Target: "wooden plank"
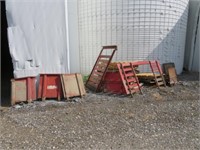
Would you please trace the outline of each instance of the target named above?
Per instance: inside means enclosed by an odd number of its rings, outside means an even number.
[[[11,105],[14,105],[15,103],[16,95],[15,92],[16,94],[15,90],[16,92],[15,85],[15,80],[13,79],[11,79]]]
[[[132,68],[124,68],[123,70],[126,72],[131,71],[132,71]]]
[[[129,86],[131,89],[135,87],[138,87],[137,83],[133,83],[135,84],[129,84]]]
[[[137,74],[136,75],[136,76],[141,77],[154,77],[154,74],[152,73],[139,73]],[[159,76],[161,75],[156,73],[155,76]]]
[[[100,68],[96,67],[95,66],[94,71],[98,72],[102,72],[103,73],[104,72],[106,68]]]
[[[81,74],[76,74],[77,78],[77,81],[80,88],[80,93],[82,96],[87,94],[86,93],[86,92],[83,81]]]
[[[103,76],[103,72],[94,71],[92,74],[92,76],[96,76],[94,75],[99,76]]]
[[[126,80],[130,83],[131,82],[136,82],[136,79],[134,78],[131,78],[129,79]]]
[[[68,99],[68,98],[77,96],[81,96],[81,97],[86,93],[85,91],[83,82],[82,77],[80,74],[63,74],[62,76],[62,80],[61,80],[63,84],[62,83],[63,89],[64,97]]]
[[[143,65],[149,65],[149,61],[134,61],[136,62],[132,62],[130,63],[134,66]]]
[[[108,55],[100,55],[99,58],[110,58],[112,56]]]
[[[101,81],[101,78],[103,77],[99,76],[91,76],[90,79],[92,79],[96,81]]]
[[[18,102],[22,102],[26,101],[30,102],[36,99],[36,92],[35,77],[28,77],[26,78],[21,78],[15,79],[11,79],[11,105],[13,105]]]
[[[121,63],[124,70],[125,67],[131,67],[130,64],[131,63]]]
[[[108,64],[109,60],[101,59],[99,59],[98,62],[103,63],[104,63]]]
[[[96,84],[99,84],[100,80],[96,80],[95,78],[91,77],[90,77],[89,81],[90,81]]]
[[[160,82],[156,83],[160,86],[165,84],[163,82]]]
[[[64,81],[64,75],[60,75],[61,83],[63,91],[64,98],[65,97],[67,97],[65,86]]]
[[[134,77],[134,74],[132,72],[130,73],[125,74],[126,77]]]
[[[103,49],[113,49],[117,50],[117,46],[115,45],[111,45],[109,46],[103,46]]]
[[[156,78],[157,81],[160,82],[158,81],[163,81],[163,79],[161,78]]]
[[[119,63],[118,62],[117,66],[120,74],[121,80],[123,84],[124,89],[126,93],[126,94],[130,94],[130,90],[129,92],[128,88],[126,84],[126,80],[125,82],[124,77],[121,67],[121,64]]]
[[[91,87],[97,88],[98,85],[91,81],[88,81],[88,85],[93,86]]]
[[[16,94],[15,92],[16,97],[14,98],[16,98],[15,101],[18,102],[22,101],[26,101],[28,96],[27,97],[28,93],[26,80],[22,80],[20,81],[15,81],[15,88],[16,92],[15,90]]]
[[[97,64],[96,67],[98,68],[101,67],[99,68],[104,68],[108,65],[106,64],[102,63],[104,64]]]

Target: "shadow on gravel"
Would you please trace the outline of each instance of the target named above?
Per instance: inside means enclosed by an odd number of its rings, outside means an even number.
[[[180,75],[178,77],[179,81],[200,81],[200,79],[199,72],[191,72],[185,71]]]

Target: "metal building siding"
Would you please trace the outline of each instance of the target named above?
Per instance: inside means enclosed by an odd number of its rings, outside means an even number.
[[[181,73],[183,67],[183,63],[185,43],[186,32],[188,12],[188,6],[189,0],[78,0],[79,27],[80,59],[80,63],[81,73],[88,74],[91,70],[102,46],[105,45],[118,45],[118,50],[113,60],[121,61],[132,60],[150,60],[155,59],[160,60],[161,63],[174,62],[178,73]]]
[[[199,32],[200,24],[198,20],[198,19],[200,16],[200,1],[198,0],[190,0],[189,11],[188,18],[187,35],[186,41],[185,52],[184,66],[186,70],[193,71],[200,71],[199,59],[200,55],[199,57],[200,50],[199,45],[199,36],[200,36]]]

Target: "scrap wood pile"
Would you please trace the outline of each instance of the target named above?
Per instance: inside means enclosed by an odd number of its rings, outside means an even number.
[[[144,82],[154,83],[158,87],[162,86],[166,86],[166,80],[169,85],[177,84],[177,77],[175,67],[173,63],[168,63],[163,65],[164,74],[161,67],[159,61],[154,60],[150,61],[141,61],[111,62],[114,55],[117,50],[117,45],[112,45],[110,46],[103,46],[101,51],[92,70],[86,83],[86,86],[91,90],[97,92],[107,92],[111,93],[129,95],[133,96],[134,93],[139,92],[142,94],[143,81]],[[59,100],[62,98],[69,100],[69,98],[78,96],[83,97],[86,93],[84,85],[81,74],[40,74],[39,87],[37,97],[36,94],[36,77],[29,77],[11,80],[12,88],[12,92],[11,103],[12,105],[18,102],[26,101],[30,102],[34,100],[39,99],[45,100],[47,98],[56,98]],[[139,66],[145,65],[149,67],[150,72],[140,72]]]
[[[164,71],[166,74],[163,73],[160,63],[156,60],[148,61],[143,61],[111,62],[111,61],[114,55],[117,50],[117,46],[113,45],[115,46],[103,46],[103,47],[98,57],[89,77],[86,83],[86,85],[89,89],[93,91],[98,92],[104,91],[105,92],[121,94],[132,95],[137,92],[143,93],[142,91],[142,87],[143,83],[140,82],[146,82],[153,83],[158,87],[162,86],[166,86],[166,80],[168,84],[173,84],[177,83],[177,78],[176,74],[175,67],[172,63],[168,64],[164,64]],[[143,66],[141,65],[145,65],[149,67],[150,72],[140,72],[139,67],[139,66]],[[104,50],[106,53],[109,49],[111,51],[110,55],[104,55]]]

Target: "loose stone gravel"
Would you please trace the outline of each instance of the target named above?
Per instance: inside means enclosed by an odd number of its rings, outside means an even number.
[[[176,86],[163,88],[159,89],[154,87],[144,87],[144,95],[135,94],[133,98],[124,96],[105,94],[101,93],[97,94],[90,92],[83,99],[75,98],[69,102],[63,101],[59,102],[55,100],[39,101],[29,104],[19,104],[13,107],[0,109],[0,149],[76,149],[148,149],[153,150],[172,149],[191,150],[200,148],[200,139],[199,94],[199,74],[193,73],[179,76],[180,81]]]

